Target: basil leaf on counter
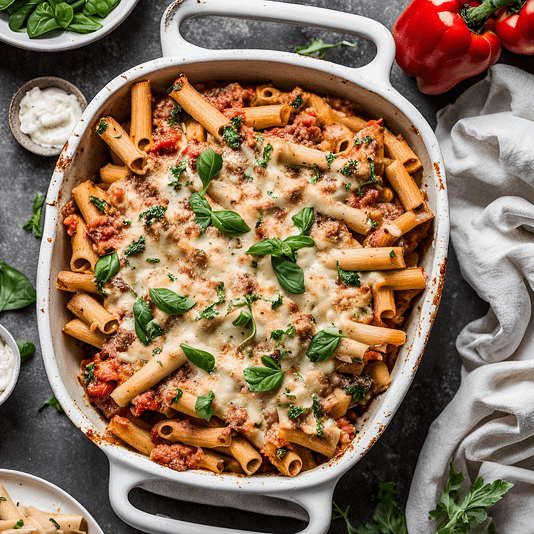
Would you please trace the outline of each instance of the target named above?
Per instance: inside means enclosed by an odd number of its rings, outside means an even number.
[[[215,365],[215,359],[213,355],[203,350],[194,348],[184,343],[181,343],[180,346],[188,359],[190,361],[195,365],[199,367],[208,373],[210,373]]]
[[[195,411],[200,418],[204,418],[208,423],[213,415],[212,401],[214,400],[215,395],[213,391],[211,391],[207,394],[198,397],[195,404]]]
[[[42,212],[42,208],[44,204],[45,199],[45,195],[41,193],[37,193],[35,200],[34,198],[33,209],[32,207],[33,214],[29,220],[23,225],[23,229],[28,231],[32,231],[35,237],[40,238],[42,237],[41,216]]]
[[[164,288],[150,288],[149,293],[150,297],[156,306],[161,310],[171,315],[179,315],[185,313],[196,305],[195,301],[184,296],[179,295],[170,289]]]
[[[313,362],[319,362],[326,361],[331,356],[338,346],[341,338],[346,337],[342,335],[341,331],[330,329],[325,329],[318,332],[312,339],[306,352],[306,356]]]
[[[52,396],[51,398],[44,402],[40,408],[37,410],[40,411],[48,405],[53,406],[59,413],[63,413],[63,411],[60,405],[55,396]]]
[[[309,231],[314,221],[315,215],[313,206],[304,208],[298,213],[292,217],[293,224],[298,228],[301,234],[307,234]]]
[[[249,387],[250,391],[254,392],[269,391],[277,389],[282,385],[282,382],[285,374],[271,357],[269,363],[272,366],[266,367],[254,366],[245,368],[243,372],[245,380]],[[266,362],[266,357],[263,357],[262,360],[265,365]]]
[[[138,338],[146,345],[147,345],[154,339],[165,333],[162,327],[153,321],[153,316],[149,307],[143,299],[139,298],[135,303],[133,309],[135,324],[135,331]]]
[[[36,301],[36,292],[29,280],[23,274],[1,261],[0,262],[0,312],[6,310],[13,310],[25,307]]]
[[[107,283],[119,270],[120,264],[117,252],[113,252],[112,254],[106,255],[99,258],[95,266],[95,282],[98,289],[102,294],[106,295],[103,289],[103,284]]]
[[[279,257],[273,256],[271,258],[271,264],[277,279],[283,289],[293,294],[302,294],[305,292],[304,279],[304,274],[301,267],[289,259],[283,256]]]
[[[21,362],[23,363],[31,356],[35,353],[36,347],[32,342],[16,340],[17,345],[20,353]]]
[[[211,181],[220,171],[222,169],[223,159],[221,155],[216,153],[213,149],[209,148],[200,154],[197,160],[197,172],[204,186],[200,193],[203,197]]]

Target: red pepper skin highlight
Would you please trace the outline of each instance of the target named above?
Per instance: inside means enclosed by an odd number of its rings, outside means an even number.
[[[534,55],[534,0],[527,0],[518,14],[512,13],[509,14],[506,7],[499,11],[495,27],[495,31],[501,40],[503,46],[510,51],[519,54],[530,55]]]
[[[402,13],[394,26],[392,31],[396,44],[396,60],[401,69],[410,76],[416,77],[418,86],[421,92],[432,95],[444,93],[463,80],[481,73],[490,67],[499,59],[501,51],[500,39],[492,30],[494,21],[489,19],[479,35],[470,31],[460,14],[460,10],[466,2],[462,0],[413,0]],[[468,2],[470,6],[478,6],[479,2]]]

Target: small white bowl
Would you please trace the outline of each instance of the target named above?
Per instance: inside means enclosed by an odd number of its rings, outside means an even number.
[[[60,154],[63,147],[53,147],[41,145],[35,142],[27,135],[20,130],[20,120],[19,116],[20,108],[20,102],[27,92],[36,87],[40,89],[53,88],[61,89],[69,94],[74,94],[81,106],[82,112],[87,105],[87,101],[84,95],[76,86],[65,80],[60,78],[47,76],[33,79],[24,84],[15,94],[11,102],[9,112],[9,122],[11,130],[14,136],[21,145],[28,150],[38,155],[45,156],[56,156]]]
[[[0,405],[2,405],[8,398],[14,389],[18,379],[20,371],[21,366],[21,362],[20,353],[16,342],[6,328],[0,325],[0,337],[3,341],[13,352],[15,359],[15,366],[11,382],[4,391],[0,393]]]

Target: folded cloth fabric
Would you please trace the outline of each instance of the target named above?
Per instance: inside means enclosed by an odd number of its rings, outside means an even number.
[[[451,402],[432,425],[420,455],[407,504],[408,530],[410,534],[429,534],[435,527],[427,516],[445,487],[450,461],[472,482],[481,475],[486,483],[500,478],[516,485],[489,512],[499,534],[532,534],[534,530],[534,325],[531,317],[534,282],[534,76],[511,66],[497,65],[491,69],[487,77],[469,89],[454,103],[439,112],[436,133],[443,152],[450,195],[451,237],[463,276],[489,306],[487,315],[467,325],[457,338],[457,347],[463,362],[460,388]]]

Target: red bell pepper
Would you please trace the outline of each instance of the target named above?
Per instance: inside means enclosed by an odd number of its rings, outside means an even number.
[[[522,0],[518,6],[511,6],[504,8],[498,13],[498,17],[495,26],[495,31],[501,40],[503,46],[512,52],[519,54],[534,55],[534,0]]]
[[[471,1],[467,4],[462,0],[413,0],[402,13],[392,29],[397,48],[396,60],[401,69],[409,75],[417,78],[418,89],[427,94],[440,94],[449,90],[461,81],[481,73],[497,61],[501,52],[500,40],[493,31],[494,20],[489,17],[499,8],[518,1],[516,0],[495,0]]]

